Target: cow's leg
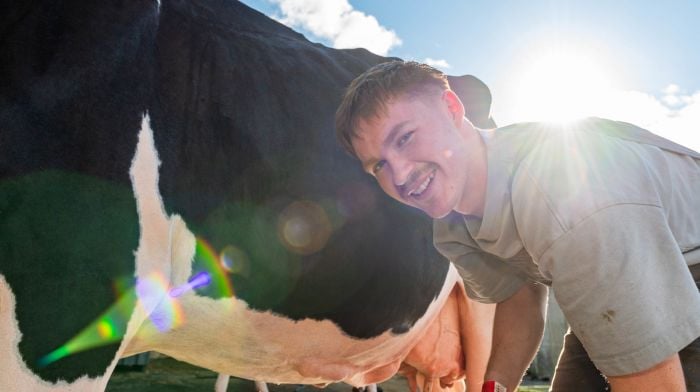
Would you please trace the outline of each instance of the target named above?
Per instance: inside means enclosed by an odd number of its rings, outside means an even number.
[[[255,384],[256,392],[269,392],[266,383],[261,381],[255,381]]]
[[[215,392],[226,392],[226,391],[228,387],[230,376],[226,374],[220,373],[219,372],[215,385]]]
[[[215,392],[226,392],[229,384],[230,376],[219,372],[216,382],[215,387]],[[261,381],[255,381],[255,388],[256,392],[269,392],[268,388],[266,383]]]
[[[358,387],[353,387],[353,392],[380,392],[381,390],[382,389],[377,386],[377,384],[371,384],[369,385],[364,387],[356,388]]]
[[[215,392],[226,392],[229,384],[230,376],[219,372],[216,382],[215,387]],[[268,388],[266,383],[261,381],[255,381],[255,388],[256,392],[269,392]]]

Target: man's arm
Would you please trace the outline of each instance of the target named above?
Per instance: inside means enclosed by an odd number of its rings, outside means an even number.
[[[527,283],[512,296],[506,300],[497,304],[495,316],[492,351],[485,378],[487,380],[495,380],[507,387],[508,392],[515,392],[525,371],[535,356],[543,335],[547,300],[547,288],[541,284]]]
[[[676,392],[682,392],[686,391],[684,376],[678,354],[674,354],[659,364],[649,369],[636,373],[622,376],[612,377],[607,377],[613,392],[632,392],[653,391]]]

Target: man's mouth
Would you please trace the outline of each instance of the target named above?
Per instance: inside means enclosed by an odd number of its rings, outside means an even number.
[[[408,192],[407,191],[407,196],[410,197],[417,198],[421,196],[428,188],[435,176],[435,171],[433,170],[425,179],[425,180],[418,184],[415,188]]]

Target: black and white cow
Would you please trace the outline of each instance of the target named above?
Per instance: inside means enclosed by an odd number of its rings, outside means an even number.
[[[102,390],[119,357],[152,349],[225,374],[273,382],[321,384],[342,381],[359,386],[388,379],[411,354],[442,343],[431,335],[431,325],[454,323],[462,334],[460,364],[472,376],[482,371],[488,338],[489,309],[466,300],[457,271],[432,249],[430,221],[383,196],[334,140],[333,114],[345,85],[366,67],[388,60],[363,50],[334,50],[307,41],[303,36],[232,0],[104,1],[20,1],[2,7],[0,27],[0,391]],[[451,79],[477,126],[490,126],[488,89],[473,76]]]

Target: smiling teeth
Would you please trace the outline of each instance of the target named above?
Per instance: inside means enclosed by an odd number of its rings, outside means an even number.
[[[418,188],[410,192],[409,191],[409,196],[418,196],[422,194],[428,186],[434,177],[434,173],[433,171],[426,179]]]

